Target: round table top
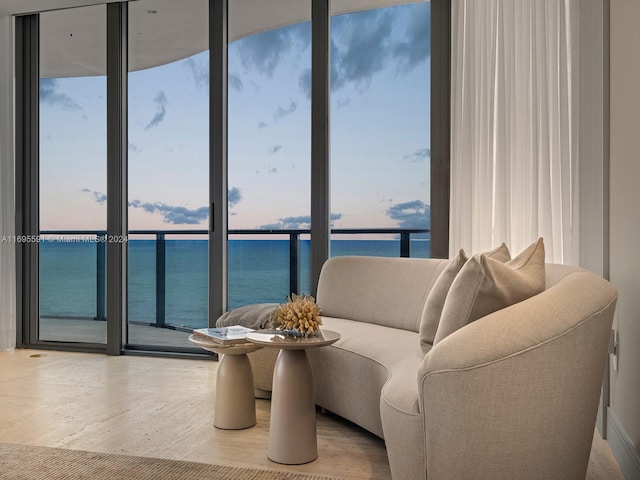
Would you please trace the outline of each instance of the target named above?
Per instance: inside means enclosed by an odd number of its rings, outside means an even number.
[[[228,346],[196,338],[191,334],[188,339],[193,343],[206,350],[219,354],[224,354],[237,355],[250,353],[263,347],[255,343],[249,342],[242,343]]]
[[[296,350],[330,345],[340,339],[340,334],[334,331],[322,329],[312,336],[304,337],[296,337],[289,335],[285,335],[281,333],[274,333],[273,331],[265,332],[256,331],[248,333],[245,337],[251,342],[266,347],[270,347],[291,350]]]

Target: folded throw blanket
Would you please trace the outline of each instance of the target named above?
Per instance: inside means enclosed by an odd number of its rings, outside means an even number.
[[[239,325],[255,329],[266,329],[273,328],[273,315],[279,304],[275,303],[264,303],[260,304],[252,304],[237,308],[227,312],[220,316],[216,322],[216,327],[223,327],[235,325]]]

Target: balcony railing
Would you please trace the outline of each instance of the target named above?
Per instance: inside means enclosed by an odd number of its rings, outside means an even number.
[[[155,322],[150,325],[163,328],[177,328],[166,322],[166,236],[207,236],[208,230],[188,230],[129,230],[128,235],[155,236],[155,259],[156,263],[155,280]],[[62,238],[64,242],[85,241],[95,241],[96,249],[96,310],[95,320],[106,320],[106,231],[86,230],[44,230],[40,232],[41,238],[53,237],[52,241]],[[301,249],[300,244],[302,236],[310,235],[310,229],[294,229],[268,230],[256,229],[254,230],[229,230],[227,234],[237,236],[288,236],[289,250],[289,293],[300,293]],[[429,229],[370,228],[372,229],[332,229],[332,235],[394,235],[399,237],[399,257],[410,257],[412,235],[424,235],[429,233]],[[41,316],[45,318],[54,316],[41,311]],[[88,318],[77,316],[65,316],[65,318]]]

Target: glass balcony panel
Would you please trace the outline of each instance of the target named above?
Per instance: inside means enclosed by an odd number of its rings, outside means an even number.
[[[289,250],[289,240],[287,235],[271,235],[267,238],[255,240],[256,235],[243,236],[235,235],[229,241],[228,254],[229,276],[228,281],[230,286],[229,297],[229,310],[246,304],[259,303],[284,302],[289,293],[289,267],[290,263]]]
[[[206,327],[208,323],[208,241],[206,235],[168,235],[165,241],[166,247],[166,285],[165,310],[167,321],[171,327],[192,329]]]
[[[352,234],[343,235],[339,234],[333,234],[331,244],[331,253],[333,257],[340,256],[358,255],[367,256],[400,257],[400,243],[398,235],[368,234],[367,235],[361,234],[360,235]]]
[[[150,325],[155,323],[156,319],[156,235],[141,235],[129,234],[128,241],[128,317],[130,323]]]

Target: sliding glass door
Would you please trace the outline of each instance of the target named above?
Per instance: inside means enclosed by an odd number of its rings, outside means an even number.
[[[187,337],[193,329],[208,326],[208,276],[209,156],[209,75],[208,0],[185,0],[173,3],[154,0],[142,0],[129,4],[128,143],[128,344],[158,347],[192,347]]]
[[[91,343],[106,344],[105,278],[106,252],[104,243],[106,228],[106,84],[105,68],[106,54],[106,6],[94,6],[40,14],[39,145],[39,326],[37,338],[41,341]],[[85,45],[91,45],[91,52],[86,52]]]
[[[304,81],[311,67],[311,0],[290,0],[286,2],[262,0],[258,2],[229,2],[229,29],[231,36],[228,51],[228,229],[228,307],[232,309],[245,304],[267,302],[283,302],[291,292],[309,292],[309,264],[311,120],[309,83]],[[256,15],[264,9],[269,15]]]

